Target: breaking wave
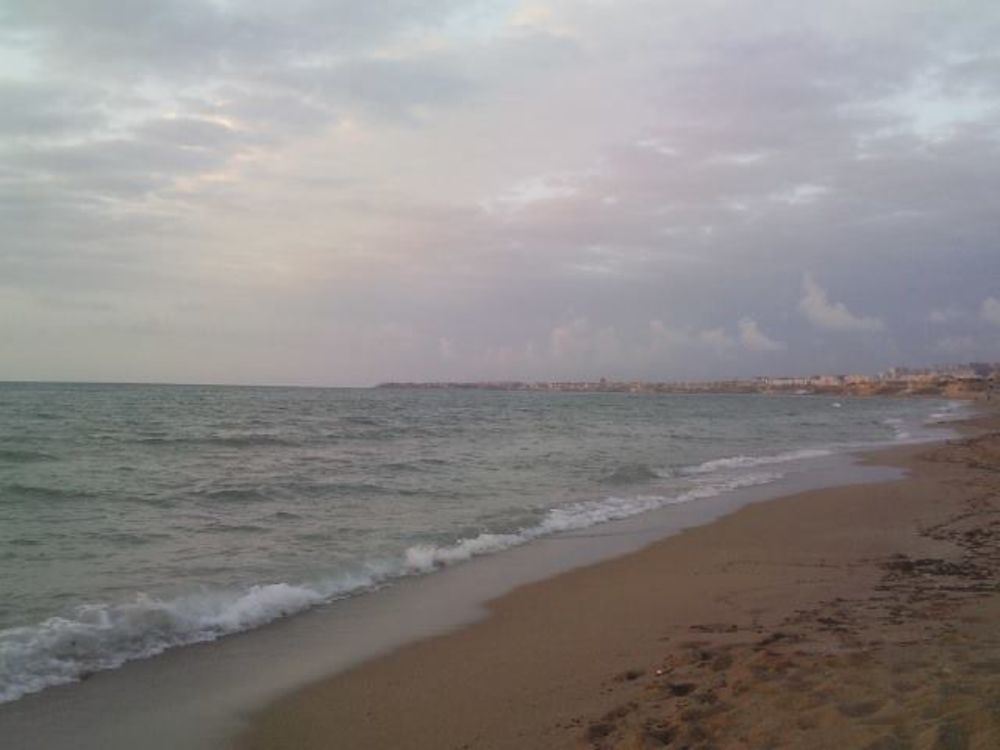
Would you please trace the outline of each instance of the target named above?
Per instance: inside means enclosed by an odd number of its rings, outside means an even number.
[[[715,496],[741,488],[770,483],[782,477],[779,473],[761,472],[704,484],[674,496],[644,495],[629,497],[611,497],[600,500],[579,502],[551,509],[539,524],[511,533],[486,533],[443,546],[421,545],[410,547],[405,554],[406,568],[413,573],[429,572],[437,568],[524,544],[535,539],[559,533],[584,529],[603,523],[622,519],[667,506]]]
[[[669,477],[666,473],[641,463],[625,464],[618,467],[605,477],[605,482],[609,484],[629,484],[649,481]]]
[[[943,409],[931,413],[927,421],[931,424],[961,420],[968,416],[968,405],[959,401],[951,401]]]
[[[902,441],[909,440],[912,436],[911,432],[907,429],[906,429],[904,420],[897,418],[887,418],[882,422],[893,430],[894,436],[897,441]]]
[[[80,680],[97,671],[117,668],[128,661],[153,656],[173,647],[212,640],[225,635],[251,629],[373,584],[373,579],[346,578],[323,586],[292,585],[285,583],[252,586],[242,591],[216,591],[163,600],[140,593],[125,603],[80,605],[67,617],[52,617],[36,625],[0,630],[0,704],[49,687]]]
[[[707,474],[720,471],[778,464],[832,455],[834,451],[830,449],[816,448],[791,451],[773,455],[757,456],[751,456],[741,455],[711,460],[695,466],[684,468],[681,473],[687,475],[694,475]]]
[[[706,478],[699,484],[677,495],[642,495],[577,502],[548,510],[538,523],[509,533],[486,533],[441,545],[417,545],[409,547],[397,561],[369,563],[360,573],[314,583],[276,583],[256,585],[240,590],[215,590],[166,599],[140,593],[128,602],[80,605],[65,616],[53,617],[35,625],[0,630],[0,704],[46,688],[83,679],[98,671],[117,668],[128,661],[150,657],[174,647],[214,640],[223,636],[259,627],[273,621],[340,598],[369,591],[393,579],[424,574],[449,565],[521,545],[542,537],[581,529],[629,517],[669,505],[713,497],[735,489],[773,482],[783,475],[771,472],[761,472],[723,479]]]

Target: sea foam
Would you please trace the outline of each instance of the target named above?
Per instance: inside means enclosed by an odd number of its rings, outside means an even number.
[[[340,598],[368,591],[390,580],[430,572],[443,567],[524,544],[541,537],[588,528],[606,522],[623,519],[670,505],[712,497],[740,488],[773,482],[783,475],[773,472],[756,472],[728,478],[700,477],[693,487],[674,495],[639,495],[578,502],[549,509],[538,523],[509,533],[485,533],[448,544],[411,546],[395,561],[375,561],[365,566],[363,573],[308,584],[274,583],[251,586],[245,589],[208,591],[167,599],[140,593],[127,603],[79,605],[65,616],[51,617],[39,624],[0,630],[0,704],[52,686],[78,681],[97,671],[116,668],[129,661],[153,656],[173,647],[214,640],[222,636],[259,627],[273,621]]]
[[[18,627],[0,631],[0,704],[48,687],[75,681],[97,671],[116,668],[128,661],[153,656],[173,647],[212,640],[225,635],[250,629],[372,585],[373,579],[346,577],[320,586],[282,584],[254,585],[242,591],[214,591],[163,599],[139,593],[130,601],[113,604],[87,604],[78,606],[65,616],[50,618],[34,626]]]
[[[715,472],[777,464],[828,456],[834,453],[833,449],[815,448],[790,451],[774,455],[754,456],[741,455],[710,460],[698,465],[683,469],[680,473],[690,475],[707,474]]]
[[[406,567],[410,572],[423,573],[441,567],[523,544],[542,537],[588,528],[599,524],[626,518],[667,506],[715,496],[741,488],[769,483],[781,478],[782,474],[774,472],[760,472],[703,483],[676,495],[639,495],[627,497],[609,497],[599,500],[578,502],[550,509],[539,524],[514,532],[502,534],[486,533],[443,546],[421,545],[410,547],[405,554]]]

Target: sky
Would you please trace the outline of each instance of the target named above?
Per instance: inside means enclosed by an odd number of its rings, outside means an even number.
[[[0,0],[0,379],[348,385],[394,380],[705,379],[769,374],[874,373],[892,366],[1000,359],[1000,6],[997,2],[629,0]]]

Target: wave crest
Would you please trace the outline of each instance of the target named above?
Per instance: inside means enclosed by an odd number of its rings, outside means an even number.
[[[640,495],[629,497],[610,497],[599,500],[578,502],[550,509],[538,524],[505,534],[486,533],[442,546],[430,545],[416,545],[408,548],[404,556],[406,569],[413,573],[423,573],[455,563],[524,544],[535,539],[560,533],[584,529],[610,521],[620,520],[663,507],[717,496],[726,492],[746,487],[770,483],[782,477],[780,473],[761,472],[703,484],[674,496],[652,495]]]
[[[620,465],[604,478],[606,483],[613,484],[632,484],[650,481],[663,478],[667,478],[664,473],[642,463]]]
[[[835,451],[828,449],[814,448],[816,449],[802,449],[778,454],[761,456],[753,456],[741,455],[710,460],[698,465],[683,469],[681,473],[687,475],[707,474],[720,471],[778,464],[832,455]]]
[[[428,573],[449,565],[524,544],[542,537],[583,529],[671,505],[712,497],[740,488],[770,483],[783,476],[774,472],[757,472],[728,477],[697,477],[694,486],[676,495],[611,496],[599,500],[583,501],[549,509],[538,523],[509,533],[485,533],[441,545],[411,545],[396,562],[370,562],[361,573],[312,584],[276,583],[252,586],[243,590],[213,591],[167,599],[140,594],[125,603],[80,605],[66,617],[53,617],[36,625],[0,630],[0,704],[51,686],[76,681],[95,671],[117,668],[128,661],[153,656],[173,647],[206,641],[257,627],[326,602],[372,589],[391,579]],[[775,461],[723,463],[715,462],[715,466],[742,466]],[[826,455],[825,451],[807,455]]]
[[[225,635],[261,626],[274,620],[306,609],[340,594],[346,594],[373,583],[370,579],[348,579],[320,587],[280,583],[252,586],[242,591],[215,591],[167,600],[138,593],[131,601],[115,604],[88,604],[77,606],[70,616],[50,618],[39,624],[0,631],[0,704],[51,686],[73,682],[97,671],[116,668],[128,661],[153,656],[173,647],[212,640]]]

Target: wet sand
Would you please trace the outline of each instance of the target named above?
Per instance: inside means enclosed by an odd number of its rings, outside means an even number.
[[[236,750],[335,748],[807,748],[1000,748],[1000,419],[994,413],[968,423],[973,436],[945,444],[892,449],[869,459],[906,468],[910,476],[899,481],[812,491],[756,504],[625,557],[583,568],[516,590],[490,604],[491,617],[456,632],[414,644],[286,696],[250,718],[246,730],[232,742]]]

